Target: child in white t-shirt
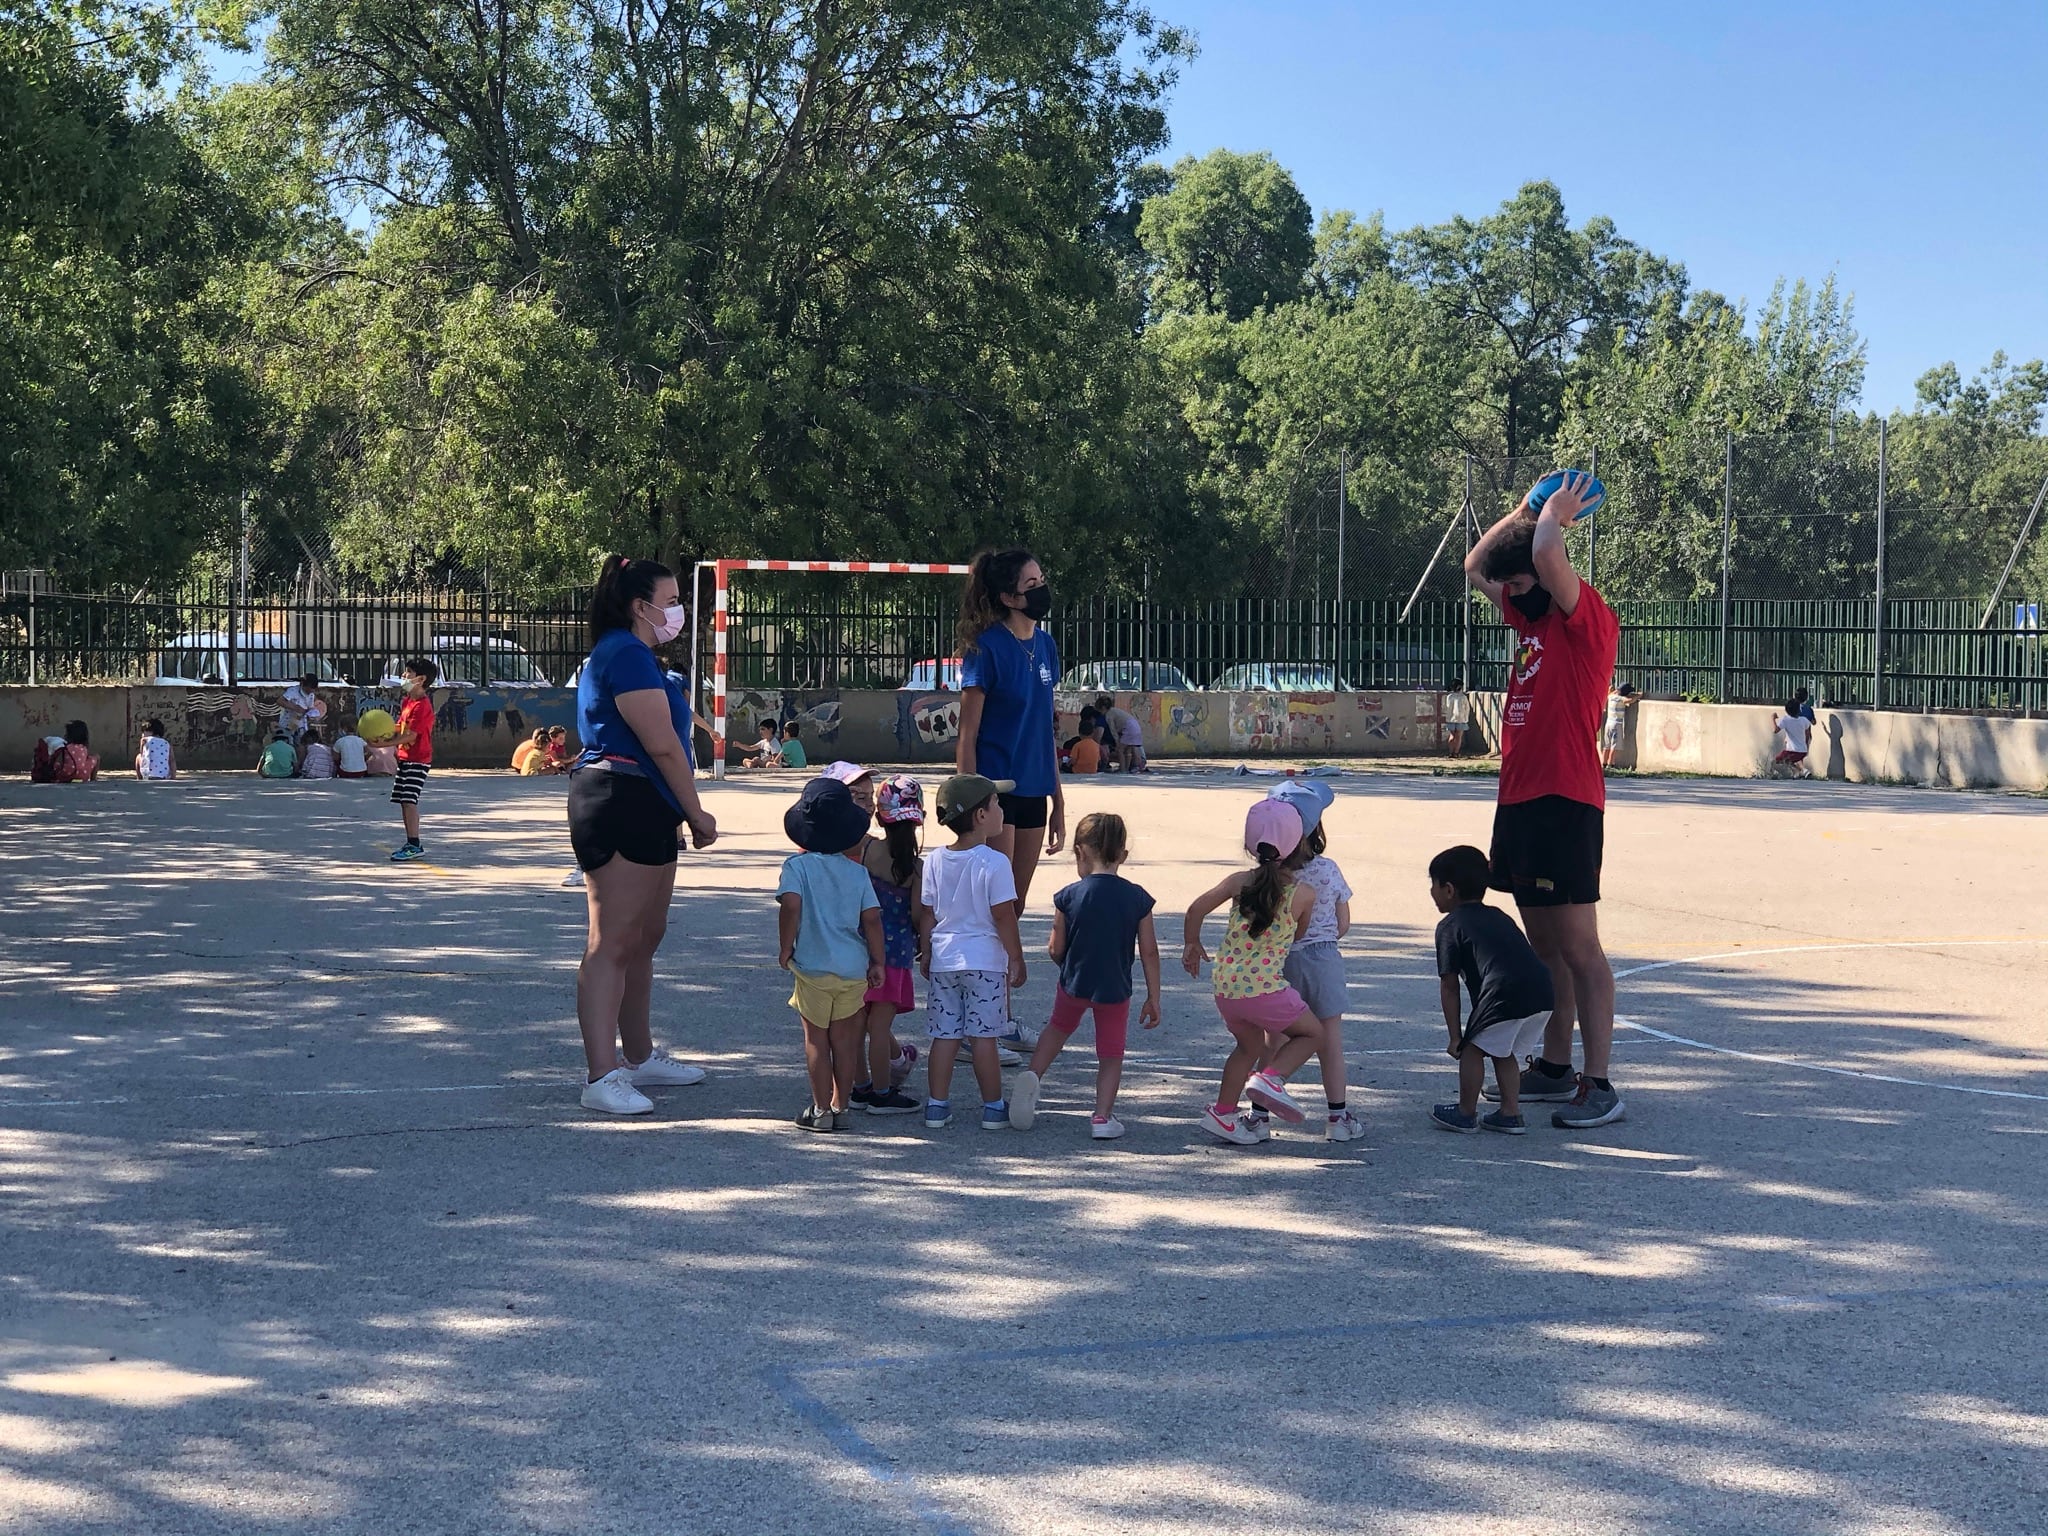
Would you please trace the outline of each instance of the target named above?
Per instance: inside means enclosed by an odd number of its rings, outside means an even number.
[[[139,744],[135,767],[138,778],[147,781],[163,781],[176,778],[175,753],[166,736],[163,721],[153,717],[145,721]]]
[[[921,969],[929,981],[928,1010],[931,1043],[925,1125],[934,1130],[951,1123],[949,1090],[960,1041],[968,1038],[975,1077],[983,1101],[982,1128],[992,1131],[1010,1129],[1008,1105],[1004,1098],[997,1040],[1008,1031],[1008,990],[1024,985],[1026,970],[1018,923],[1017,893],[1010,860],[987,844],[1005,826],[999,796],[1014,790],[1014,783],[969,774],[950,777],[940,785],[936,798],[937,817],[956,837],[952,846],[926,852],[915,911]]]
[[[1812,778],[1812,771],[1807,761],[1813,722],[1801,713],[1797,702],[1788,702],[1781,713],[1773,714],[1773,726],[1786,745],[1774,757],[1774,768],[1788,771],[1795,777]]]
[[[368,777],[367,744],[351,726],[344,729],[333,744],[338,777],[351,779]]]

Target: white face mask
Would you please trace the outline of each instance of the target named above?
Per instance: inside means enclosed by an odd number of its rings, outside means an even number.
[[[661,609],[662,617],[655,625],[655,644],[664,644],[676,638],[682,631],[687,621],[687,607],[679,603]]]

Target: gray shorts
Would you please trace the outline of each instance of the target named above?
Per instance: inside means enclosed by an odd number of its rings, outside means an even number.
[[[1299,993],[1309,1010],[1320,1019],[1343,1016],[1348,1009],[1348,988],[1345,963],[1337,942],[1322,941],[1297,945],[1289,951],[1284,964],[1283,978]]]
[[[928,979],[928,1036],[935,1041],[999,1037],[1008,1031],[1009,1002],[1006,972],[999,971],[934,971]]]

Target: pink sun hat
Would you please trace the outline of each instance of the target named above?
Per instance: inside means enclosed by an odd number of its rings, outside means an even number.
[[[1302,818],[1296,807],[1284,800],[1267,798],[1254,802],[1246,817],[1244,843],[1246,851],[1256,856],[1260,844],[1272,846],[1284,860],[1300,846],[1304,835]]]

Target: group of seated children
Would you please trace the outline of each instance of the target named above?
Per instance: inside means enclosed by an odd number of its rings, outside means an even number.
[[[575,760],[575,755],[569,750],[566,726],[556,725],[536,728],[530,739],[521,743],[514,751],[511,762],[512,771],[522,776],[558,775],[568,773]]]
[[[396,773],[396,759],[388,746],[372,747],[349,725],[329,745],[319,724],[305,725],[295,746],[289,729],[281,725],[260,755],[255,770],[265,779],[361,779],[374,775],[389,776]]]
[[[1148,772],[1142,726],[1134,715],[1116,704],[1113,697],[1105,693],[1080,710],[1078,734],[1062,743],[1060,757],[1062,770],[1076,774],[1089,774],[1103,771]]]
[[[782,726],[772,718],[764,718],[760,723],[760,738],[752,752],[745,757],[740,766],[752,770],[791,768],[803,769],[808,767],[807,753],[800,739],[800,727],[794,720]]]
[[[97,777],[99,757],[91,751],[89,731],[84,721],[73,720],[65,726],[63,734],[38,738],[32,756],[30,774],[31,782],[90,782]]]

